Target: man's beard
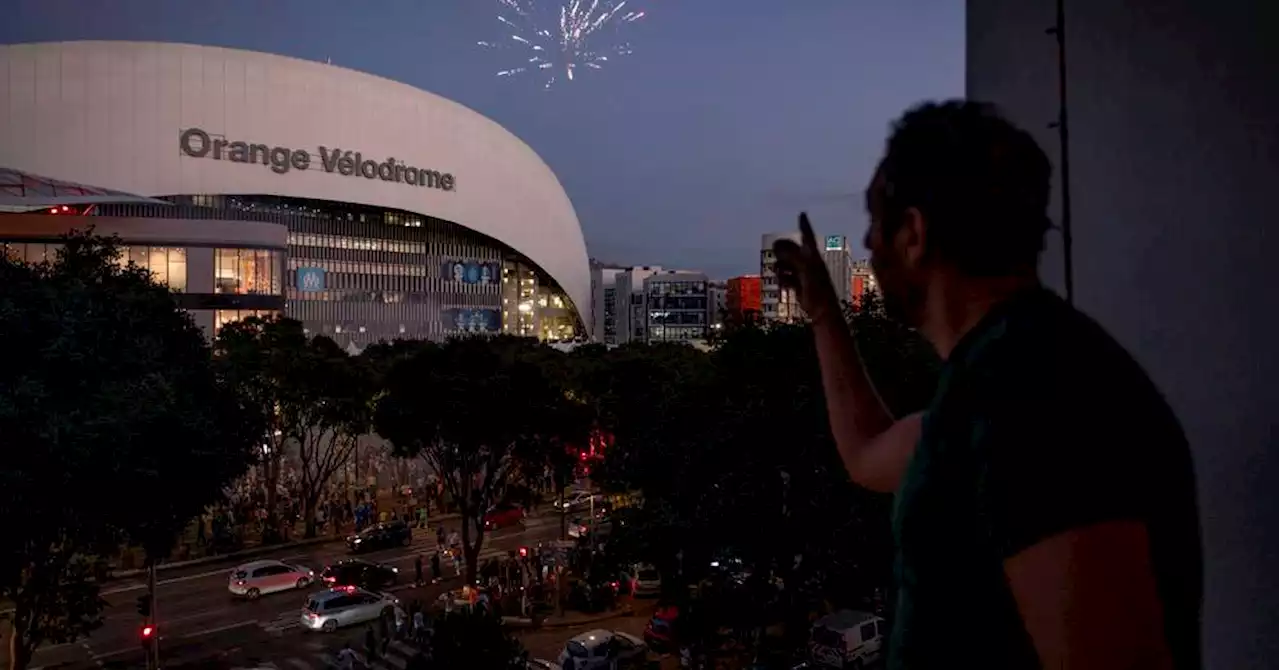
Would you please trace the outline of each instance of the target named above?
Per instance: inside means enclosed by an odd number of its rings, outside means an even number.
[[[886,317],[910,328],[919,328],[924,300],[924,293],[923,289],[902,278],[891,277],[891,273],[880,284],[882,292]]]

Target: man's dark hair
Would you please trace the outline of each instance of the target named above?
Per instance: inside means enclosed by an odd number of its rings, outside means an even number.
[[[883,208],[881,225],[888,236],[895,232],[905,210],[915,206],[923,215],[928,225],[926,242],[931,251],[970,276],[999,276],[1035,268],[1050,222],[1047,214],[1051,172],[1049,160],[1031,136],[1002,117],[992,105],[954,99],[939,103],[925,103],[908,110],[893,126],[881,167]]]

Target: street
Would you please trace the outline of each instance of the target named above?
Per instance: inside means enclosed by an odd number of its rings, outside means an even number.
[[[329,635],[310,633],[297,629],[273,634],[256,627],[246,627],[233,636],[214,636],[219,642],[205,642],[203,655],[188,654],[185,661],[165,661],[165,667],[183,670],[216,670],[269,668],[281,670],[322,670],[337,666],[336,656],[346,642],[356,652],[359,665],[384,670],[402,670],[416,651],[408,642],[392,641],[386,654],[370,663],[364,651],[364,627],[354,627]],[[516,636],[529,652],[529,657],[554,661],[569,639],[585,631],[601,628],[641,635],[649,614],[648,606],[642,606],[631,616],[622,616],[604,621],[567,627],[516,632]],[[440,593],[441,586],[407,590],[401,597],[427,599]],[[118,663],[105,663],[104,667],[140,667],[135,663],[129,666]]]
[[[216,667],[230,667],[227,652],[238,649],[258,654],[276,648],[314,654],[317,639],[300,631],[297,616],[307,594],[319,589],[314,587],[294,592],[272,594],[251,602],[234,600],[227,591],[228,572],[237,564],[254,560],[273,558],[303,565],[319,572],[325,565],[350,556],[345,545],[338,541],[284,548],[247,558],[161,571],[158,575],[156,605],[162,662],[169,667],[191,660],[221,658]],[[139,635],[141,619],[136,609],[137,599],[147,591],[144,577],[108,582],[100,593],[107,602],[103,625],[88,638],[73,643],[37,648],[30,668],[142,667],[143,657]],[[435,531],[415,530],[411,546],[359,554],[360,558],[399,567],[401,582],[390,590],[406,602],[416,598],[426,601],[461,582],[448,564],[442,566],[446,583],[417,589],[413,585],[413,557],[435,550]],[[504,554],[521,546],[559,537],[559,516],[528,517],[524,525],[487,533],[479,560]],[[359,628],[335,635],[359,637]],[[443,523],[451,531],[459,525],[457,520]],[[429,562],[423,561],[429,578]]]

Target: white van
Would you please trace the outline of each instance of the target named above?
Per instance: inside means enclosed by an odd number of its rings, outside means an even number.
[[[849,610],[841,610],[820,618],[812,627],[809,645],[809,652],[812,662],[819,667],[858,670],[882,659],[885,637],[888,633],[886,620],[871,613]]]

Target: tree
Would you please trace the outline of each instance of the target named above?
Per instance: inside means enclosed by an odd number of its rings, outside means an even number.
[[[604,480],[611,486],[641,489],[645,503],[628,522],[628,532],[611,540],[610,546],[644,554],[666,574],[684,573],[682,582],[697,581],[714,559],[735,558],[754,576],[740,588],[708,593],[701,611],[743,632],[785,619],[804,623],[808,612],[828,606],[866,606],[890,582],[889,498],[859,488],[848,479],[831,438],[812,335],[806,325],[746,325],[729,327],[710,354],[657,347],[622,347],[612,352],[598,377],[608,423],[618,436],[615,448],[606,458]],[[915,334],[887,321],[874,300],[867,312],[857,315],[861,348],[881,380],[911,379],[913,388],[883,384],[894,411],[903,413],[923,407],[933,362]],[[770,577],[780,580],[785,589],[775,595],[767,585]]]
[[[526,668],[527,653],[519,642],[507,633],[498,618],[483,612],[463,610],[448,613],[436,620],[430,644],[430,665],[424,664],[425,668],[466,668],[476,670],[522,670]]]
[[[264,541],[276,540],[279,523],[277,506],[278,486],[282,463],[290,435],[286,433],[285,416],[281,409],[291,393],[289,385],[294,371],[301,367],[298,359],[306,352],[308,340],[300,322],[285,318],[256,316],[223,325],[214,342],[215,359],[222,375],[257,412],[261,429],[258,439],[257,463],[261,468],[265,491],[267,520],[264,531]]]
[[[542,347],[512,338],[458,338],[439,346],[426,346],[395,364],[385,378],[385,388],[375,407],[374,424],[377,433],[391,442],[395,455],[404,458],[423,458],[458,506],[468,582],[477,579],[477,561],[484,538],[484,513],[498,501],[515,469],[515,454],[531,442],[544,420],[540,414],[555,402],[555,389],[536,364],[528,359],[529,347]]]
[[[284,434],[297,445],[300,468],[300,487],[305,516],[305,536],[314,537],[316,533],[316,509],[327,485],[338,471],[349,462],[356,448],[358,438],[369,431],[372,419],[373,377],[364,360],[350,356],[329,337],[317,336],[309,341],[301,355],[290,358],[295,365],[280,385],[284,392],[279,406]]]
[[[904,416],[927,406],[935,391],[941,363],[936,351],[919,333],[892,319],[886,314],[883,297],[877,292],[869,290],[864,293],[856,304],[845,303],[845,316],[850,325],[868,374],[891,412],[896,416]]]
[[[212,365],[203,333],[179,307],[167,289],[154,283],[144,269],[117,266],[118,240],[96,237],[91,232],[69,234],[54,261],[31,265],[0,258],[0,357],[0,430],[7,460],[0,472],[0,520],[6,531],[0,547],[0,596],[12,603],[9,668],[23,670],[41,642],[69,642],[99,626],[102,606],[97,579],[105,575],[104,557],[115,553],[123,541],[143,546],[151,563],[168,555],[177,533],[250,464],[259,428],[256,416]]]

